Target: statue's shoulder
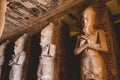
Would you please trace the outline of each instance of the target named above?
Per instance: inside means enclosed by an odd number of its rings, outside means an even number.
[[[52,43],[48,44],[52,47],[54,47],[56,46]]]
[[[27,52],[24,51],[20,52],[20,55],[26,55],[26,53]]]

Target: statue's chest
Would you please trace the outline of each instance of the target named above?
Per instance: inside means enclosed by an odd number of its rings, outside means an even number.
[[[98,32],[96,30],[95,34],[90,35],[87,40],[88,44],[97,44],[99,39],[98,38]]]

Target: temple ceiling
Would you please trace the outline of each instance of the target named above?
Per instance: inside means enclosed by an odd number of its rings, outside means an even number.
[[[94,1],[92,0],[9,0],[9,2],[7,4],[6,18],[5,17],[6,22],[5,23],[5,27],[4,32],[2,36],[2,39],[7,39],[9,37],[13,36],[15,34],[21,33],[22,35],[22,32],[28,32],[29,30],[29,28],[36,30],[39,28],[37,27],[42,27],[38,29],[40,29],[44,26],[48,24],[51,18],[56,17],[58,17],[58,15],[63,16],[65,16],[64,17],[63,21],[71,26],[77,26],[77,17],[79,16],[78,12],[83,8],[79,6],[83,6],[81,5],[88,3],[88,1]],[[116,23],[120,22],[120,1],[118,0],[106,0],[106,4],[112,15],[115,22]],[[73,33],[78,31],[79,29],[74,27],[74,28],[72,27],[69,29],[73,30]],[[76,7],[78,8],[73,8]],[[66,14],[68,15],[65,15]]]

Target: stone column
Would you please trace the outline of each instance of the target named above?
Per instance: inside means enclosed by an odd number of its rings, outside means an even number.
[[[24,69],[25,65],[24,67],[25,63],[27,54],[25,50],[25,46],[28,36],[28,34],[26,34],[22,35],[20,38],[19,37],[15,43],[14,50],[14,56],[13,54],[12,58],[9,63],[9,66],[11,66],[10,75],[9,76],[9,80],[24,80],[23,73],[24,75],[23,71],[24,73]]]
[[[54,40],[56,45],[56,49],[55,64],[55,76],[54,80],[69,80],[69,78],[68,73],[69,75],[68,71],[68,67],[69,53],[68,47],[69,41],[70,36],[69,33],[68,25],[64,23],[61,19],[57,19],[59,20],[55,20],[54,25],[55,23],[56,29],[55,28]]]
[[[5,18],[6,6],[7,1],[5,0],[0,0],[0,38],[2,35],[3,31],[5,22]]]
[[[41,32],[41,38],[40,45],[42,49],[41,55],[39,61],[39,66],[37,74],[38,79],[36,80],[53,80],[54,76],[54,61],[56,50],[56,44],[55,46],[52,42],[52,38],[54,35],[53,36],[54,28],[55,27],[53,23],[50,23],[49,25],[44,28]]]
[[[117,78],[119,77],[118,74],[118,69],[116,59],[118,57],[117,52],[119,55],[119,51],[116,47],[115,41],[116,43],[115,38],[113,34],[113,27],[114,29],[113,24],[111,21],[109,11],[108,11],[106,6],[104,0],[99,1],[101,2],[94,1],[96,2],[92,3],[92,6],[94,6],[94,8],[97,14],[97,22],[98,24],[96,28],[97,28],[101,29],[105,31],[107,41],[109,52],[108,54],[103,54],[102,52],[102,56],[104,57],[107,67],[108,71],[107,69],[108,73],[108,80],[114,80],[112,79],[116,80],[120,80]]]

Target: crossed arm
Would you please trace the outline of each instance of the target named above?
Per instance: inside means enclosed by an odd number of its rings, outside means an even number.
[[[79,54],[87,48],[90,48],[95,50],[104,52],[108,52],[108,48],[106,40],[106,37],[104,31],[100,30],[99,29],[99,34],[98,32],[100,39],[100,44],[91,44],[85,43],[85,40],[80,41],[80,38],[78,38],[77,44],[75,50],[74,49],[74,54],[77,55]],[[82,41],[82,46],[81,44]]]
[[[88,44],[87,44],[85,39],[81,39],[81,37],[79,35],[77,38],[77,42],[74,52],[75,55],[77,55],[81,53],[83,51],[88,47]]]

